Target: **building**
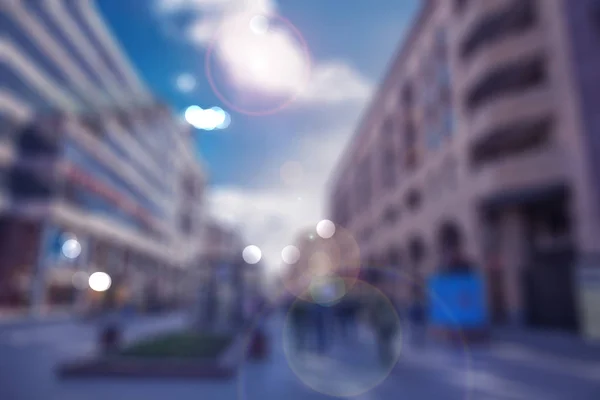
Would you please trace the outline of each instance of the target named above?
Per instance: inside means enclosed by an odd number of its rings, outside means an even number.
[[[250,300],[262,295],[261,264],[248,265],[242,257],[244,246],[243,238],[237,229],[214,219],[208,219],[204,226],[204,240],[205,250],[203,260],[203,270],[200,305],[203,310],[200,314],[203,322],[208,324],[221,326],[242,320],[244,308]]]
[[[577,326],[573,277],[577,264],[596,259],[600,248],[598,173],[599,86],[600,55],[590,49],[600,46],[600,2],[591,0],[577,1],[514,0],[456,1],[426,0],[373,99],[330,181],[330,210],[333,221],[351,231],[359,243],[363,262],[393,265],[409,273],[418,284],[440,264],[440,248],[449,241],[459,241],[467,255],[479,264],[489,279],[490,306],[495,320],[568,328]]]
[[[159,302],[188,301],[197,289],[198,261],[203,251],[199,238],[202,234],[204,173],[196,157],[190,129],[182,127],[171,112],[151,95],[101,20],[93,1],[51,1],[34,2],[0,1],[0,24],[4,33],[0,38],[0,159],[2,181],[0,199],[0,308],[88,308],[108,299],[145,304],[150,298]],[[73,275],[77,272],[105,271],[112,277],[112,289],[104,295],[74,288]],[[82,251],[73,261],[65,257],[62,245],[74,235]]]

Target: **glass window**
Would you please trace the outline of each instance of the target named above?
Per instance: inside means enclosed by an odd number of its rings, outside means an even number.
[[[454,7],[456,12],[462,12],[466,9],[469,0],[454,0]]]
[[[123,194],[128,198],[136,203],[141,205],[155,215],[159,217],[164,216],[164,210],[137,189],[123,179],[111,169],[97,161],[80,148],[73,141],[69,141],[65,147],[65,157],[75,165],[80,167],[88,173],[114,188],[119,192]]]
[[[52,181],[43,177],[37,175],[27,170],[15,168],[10,171],[8,177],[9,189],[15,198],[48,198],[53,194]]]

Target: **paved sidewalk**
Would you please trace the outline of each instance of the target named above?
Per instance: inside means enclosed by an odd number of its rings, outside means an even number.
[[[525,329],[507,328],[496,329],[493,333],[493,343],[502,343],[514,346],[526,347],[533,351],[549,354],[560,357],[574,357],[583,360],[600,362],[600,340],[596,341],[590,341],[574,333],[555,331],[545,331]]]
[[[28,313],[14,314],[0,314],[0,330],[5,329],[9,329],[36,325],[62,323],[78,319],[79,317],[75,316],[72,312],[64,311],[55,312],[41,315],[33,315]]]

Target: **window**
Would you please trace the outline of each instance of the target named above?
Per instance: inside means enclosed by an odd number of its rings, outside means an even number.
[[[382,128],[382,135],[385,136],[389,136],[393,135],[394,131],[394,124],[391,118],[386,118]]]
[[[600,33],[600,0],[597,0],[590,5],[592,9],[590,14],[593,20],[593,23],[598,31],[599,35]]]
[[[413,98],[414,97],[412,85],[409,83],[407,83],[403,85],[401,97],[402,95],[402,101],[403,105],[407,107],[413,104]]]
[[[466,101],[468,109],[473,110],[481,106],[486,102],[497,97],[523,91],[536,86],[540,85],[546,81],[546,66],[542,57],[538,56],[528,60],[524,60],[502,66],[492,71],[485,76],[468,92],[468,96]]]
[[[460,54],[463,59],[468,57],[484,46],[494,43],[509,35],[513,35],[521,34],[533,26],[535,22],[535,10],[531,0],[513,0],[512,4],[505,10],[489,15],[481,20],[466,37],[460,48]]]
[[[388,251],[387,259],[390,266],[395,267],[399,267],[401,262],[401,255],[400,251],[396,248],[393,248],[389,250]]]
[[[14,168],[8,175],[9,188],[15,198],[49,198],[53,193],[52,187],[53,185],[51,180],[25,170]]]
[[[89,115],[81,118],[80,123],[91,133],[99,139],[103,140],[106,135],[105,129],[104,125],[99,117],[95,115]]]
[[[435,41],[436,57],[440,60],[445,60],[447,57],[447,42],[448,44],[447,34],[446,30],[441,27],[437,29],[435,37]]]
[[[455,158],[450,158],[444,163],[444,167],[442,171],[445,177],[445,185],[448,189],[452,190],[456,188],[458,183],[458,164]]]
[[[8,116],[4,114],[0,114],[0,140],[12,137],[16,128],[16,125],[12,119],[8,117]]]
[[[43,128],[33,125],[24,130],[19,137],[18,146],[19,152],[23,155],[39,156],[42,155],[54,155],[58,154],[59,148],[58,140],[56,137],[52,137],[52,132],[48,132]]]
[[[466,8],[468,4],[468,0],[454,0],[454,7],[455,11],[459,13],[464,11]]]
[[[382,162],[381,169],[382,167],[382,180],[384,188],[390,188],[394,186],[396,182],[396,172],[395,163],[396,159],[394,150],[393,149],[393,145],[384,149],[384,156],[381,158]]]
[[[369,156],[366,156],[364,160],[359,164],[359,169],[357,172],[357,186],[356,184],[358,202],[359,208],[362,210],[367,209],[369,205],[371,200],[372,193],[372,189],[371,185],[372,181],[371,176],[371,161]]]
[[[453,135],[455,128],[455,115],[452,109],[446,109],[443,120],[443,136],[446,137],[450,137]]]
[[[382,216],[382,222],[385,224],[393,225],[399,218],[399,214],[400,214],[398,209],[392,206],[388,206],[390,207],[386,208]]]
[[[416,130],[413,122],[411,121],[407,121],[405,125],[405,143],[407,147],[411,147],[415,146],[416,142]]]
[[[190,214],[186,212],[181,215],[180,216],[180,231],[185,234],[190,234],[192,231],[192,220]]]
[[[419,208],[422,202],[422,196],[421,194],[418,190],[414,189],[407,194],[406,201],[407,206],[410,210],[415,211]]]

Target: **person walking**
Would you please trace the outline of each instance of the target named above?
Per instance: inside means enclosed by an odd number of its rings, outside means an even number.
[[[344,338],[347,339],[351,337],[353,328],[357,325],[357,316],[359,309],[359,304],[355,299],[349,298],[341,301],[337,306],[337,322],[341,333]]]
[[[413,291],[412,303],[409,309],[410,333],[410,340],[411,344],[417,347],[421,347],[425,344],[426,328],[426,307],[424,303],[424,297],[421,289],[415,288]]]
[[[309,306],[305,301],[299,301],[294,303],[293,303],[289,309],[291,321],[292,334],[294,338],[294,343],[296,351],[304,351],[307,347],[307,331],[309,323],[310,323]]]
[[[318,353],[323,354],[327,351],[329,342],[328,337],[328,333],[329,333],[327,328],[328,318],[326,307],[316,303],[313,305],[312,320],[315,331],[316,341],[316,345]]]
[[[399,328],[399,319],[396,312],[386,299],[379,296],[371,302],[370,311],[371,322],[376,338],[378,355],[383,367],[389,367],[396,357],[395,341]]]

